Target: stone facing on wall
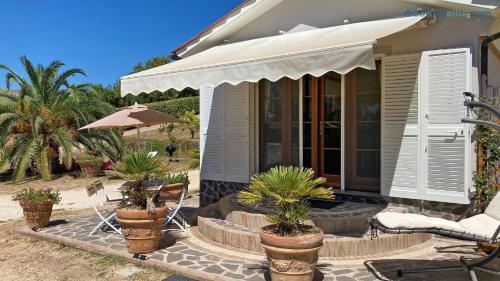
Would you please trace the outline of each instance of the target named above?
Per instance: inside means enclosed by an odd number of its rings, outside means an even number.
[[[249,184],[243,183],[227,182],[208,180],[203,180],[203,178],[200,182],[200,205],[201,207],[218,202],[222,198],[226,196],[237,192],[243,189],[243,188]]]
[[[400,207],[407,209],[407,212],[412,213],[422,214],[427,216],[436,217],[452,220],[456,219],[465,212],[469,205],[455,204],[442,202],[428,201],[422,201],[410,199],[400,198],[389,198],[389,206]]]
[[[434,217],[439,217],[447,219],[454,219],[461,215],[467,209],[468,205],[454,204],[441,202],[427,201],[399,198],[391,198],[380,196],[362,196],[339,192],[336,195],[336,199],[343,201],[359,203],[364,203],[384,205],[389,205],[389,207],[401,207],[406,209],[410,213],[415,213],[422,214]],[[218,202],[221,198],[239,191],[249,184],[243,183],[227,182],[208,180],[200,180],[200,206],[204,206]]]

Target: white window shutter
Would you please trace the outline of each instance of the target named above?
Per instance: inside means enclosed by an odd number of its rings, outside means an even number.
[[[225,109],[224,136],[225,140],[224,151],[224,175],[226,181],[233,182],[248,183],[250,171],[250,137],[249,130],[250,86],[248,82],[243,82],[236,86],[225,84]]]
[[[422,124],[421,132],[422,150],[421,154],[423,158],[421,162],[422,175],[423,195],[424,200],[464,204],[469,202],[469,191],[471,167],[471,137],[470,126],[461,123],[461,119],[465,117],[466,109],[463,105],[464,100],[463,91],[471,91],[471,73],[472,67],[470,50],[466,48],[460,49],[449,49],[423,52],[420,70],[420,92],[422,97],[421,104],[422,111],[420,116]]]
[[[382,62],[382,101],[381,154],[381,193],[386,196],[416,199],[420,198],[419,181],[419,119],[418,72],[420,60],[420,54],[385,56]]]
[[[206,180],[214,180],[223,181],[223,154],[224,116],[224,86],[219,86],[215,88],[211,87],[200,87],[200,161],[201,165],[200,170],[200,178]]]

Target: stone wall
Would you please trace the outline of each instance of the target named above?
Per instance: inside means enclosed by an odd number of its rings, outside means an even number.
[[[244,186],[249,185],[244,183],[226,182],[209,180],[205,180],[201,179],[200,182],[200,205],[201,207],[218,202],[222,198],[226,196],[237,192],[243,189]]]
[[[386,205],[405,208],[410,213],[422,214],[434,217],[439,217],[447,219],[454,219],[461,215],[467,209],[468,205],[446,203],[442,202],[427,201],[399,198],[384,197],[378,194],[371,196],[361,196],[358,194],[351,194],[348,192],[339,192],[336,193],[336,199],[342,201],[360,203],[376,204],[381,205]],[[208,180],[200,180],[200,206],[204,206],[218,202],[221,198],[239,191],[248,184],[243,183],[227,182]]]
[[[447,203],[443,202],[427,201],[399,198],[389,198],[389,205],[392,206],[402,207],[406,208],[409,213],[414,213],[421,214],[433,217],[438,217],[453,220],[457,218],[465,212],[469,205]]]

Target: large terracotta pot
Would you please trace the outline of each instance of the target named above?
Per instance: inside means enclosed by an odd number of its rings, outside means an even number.
[[[116,210],[117,219],[121,226],[124,237],[127,243],[128,252],[136,254],[148,253],[157,250],[159,246],[163,227],[163,221],[168,212],[168,207],[163,207],[161,208],[155,208],[155,215],[146,210],[120,209]]]
[[[175,203],[180,198],[182,191],[186,188],[186,184],[184,183],[176,183],[174,184],[169,184],[163,187],[160,191],[157,198],[157,203],[158,201],[159,206],[163,206],[168,202],[173,202]]]
[[[84,174],[88,177],[95,177],[99,175],[102,169],[102,164],[101,166],[97,165],[91,161],[81,161],[77,164],[79,164],[80,168]]]
[[[324,233],[319,229],[317,233],[294,237],[288,237],[278,236],[265,231],[259,233],[262,247],[265,249],[269,265],[269,269],[271,280],[276,281],[313,281],[316,264],[318,260],[318,252],[323,244]]]
[[[50,200],[36,204],[31,203],[33,202],[27,201],[20,201],[20,204],[23,209],[23,212],[27,222],[31,227],[35,227],[39,228],[48,226],[50,219],[54,203]]]

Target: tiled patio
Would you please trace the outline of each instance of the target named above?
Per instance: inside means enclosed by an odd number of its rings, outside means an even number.
[[[173,230],[164,233],[161,249],[151,254],[147,255],[148,259],[144,263],[163,267],[185,276],[199,280],[266,280],[266,267],[265,260],[262,256],[230,250],[198,238],[194,233],[197,229],[193,229],[192,233]],[[342,261],[320,258],[316,280],[360,281],[379,280],[395,280],[395,270],[401,268],[443,265],[450,265],[461,255],[472,256],[474,245],[454,240],[434,238],[430,241],[411,248],[411,250],[374,260],[350,260]],[[19,230],[21,233],[53,241],[67,245],[100,253],[114,255],[132,259],[132,255],[127,253],[123,237],[117,234],[100,232],[96,235],[89,237],[88,233],[97,222],[97,218],[93,217],[79,217],[66,220],[54,221],[51,226],[38,232],[25,228]],[[414,275],[401,280],[467,280],[467,275],[463,273],[437,273],[422,275]],[[479,273],[481,280],[494,280],[495,276]]]

